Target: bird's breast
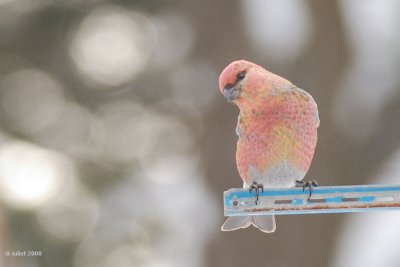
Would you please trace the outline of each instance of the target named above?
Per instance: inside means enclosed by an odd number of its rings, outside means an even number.
[[[309,168],[313,155],[316,143],[317,134],[314,126],[312,120],[297,114],[273,112],[262,117],[244,117],[239,120],[238,126],[240,134],[237,145],[237,152],[236,156],[238,169],[242,178],[246,183],[254,180],[254,173],[262,174],[278,168],[283,176],[286,169],[278,166],[287,166],[287,170],[297,169],[304,174]],[[302,179],[303,177],[295,177],[292,179]]]

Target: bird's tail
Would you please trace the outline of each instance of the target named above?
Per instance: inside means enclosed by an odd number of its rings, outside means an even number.
[[[276,230],[276,226],[275,219],[273,215],[259,215],[255,216],[232,216],[228,218],[222,226],[221,229],[223,231],[232,231],[237,230],[242,228],[246,228],[251,224],[256,227],[262,231],[266,233],[271,233],[275,231]]]

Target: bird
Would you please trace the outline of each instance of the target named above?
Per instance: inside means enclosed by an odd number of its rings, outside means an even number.
[[[259,192],[267,188],[288,188],[298,186],[309,187],[311,197],[312,187],[318,185],[315,180],[306,182],[302,181],[310,167],[317,143],[317,129],[320,124],[317,104],[309,93],[299,88],[286,79],[275,74],[254,63],[244,60],[237,60],[226,66],[219,77],[219,89],[226,100],[236,105],[239,109],[236,131],[237,136],[236,163],[239,175],[243,181],[243,187],[256,192],[256,205],[258,200]],[[253,225],[265,233],[275,232],[276,228],[274,215],[258,215],[256,216],[233,216],[228,218],[221,228],[222,231],[232,231]]]

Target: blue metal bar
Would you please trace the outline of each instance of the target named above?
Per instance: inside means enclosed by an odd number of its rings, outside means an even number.
[[[224,212],[225,216],[273,215],[301,214],[336,213],[359,212],[377,211],[388,210],[400,210],[400,185],[387,185],[363,185],[341,186],[326,186],[314,187],[310,200],[308,200],[309,192],[307,187],[303,192],[303,188],[278,188],[266,189],[260,194],[258,204],[255,203],[256,196],[254,190],[251,194],[248,189],[238,189],[234,188],[224,192]]]

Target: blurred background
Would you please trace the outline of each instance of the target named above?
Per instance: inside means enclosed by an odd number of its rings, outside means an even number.
[[[147,267],[260,266],[400,266],[400,214],[395,212],[366,214],[291,216],[278,216],[276,234],[264,234],[253,228],[228,233],[219,231],[223,220],[222,192],[242,185],[235,163],[237,108],[225,101],[218,91],[218,75],[227,64],[236,59],[245,59],[255,62],[284,77],[311,93],[319,106],[321,123],[316,154],[306,179],[317,179],[321,185],[343,185],[377,183],[400,183],[400,2],[395,0],[373,1],[355,1],[279,0],[205,1],[53,0],[0,0],[0,266]],[[11,256],[18,251],[36,251],[36,256]]]

